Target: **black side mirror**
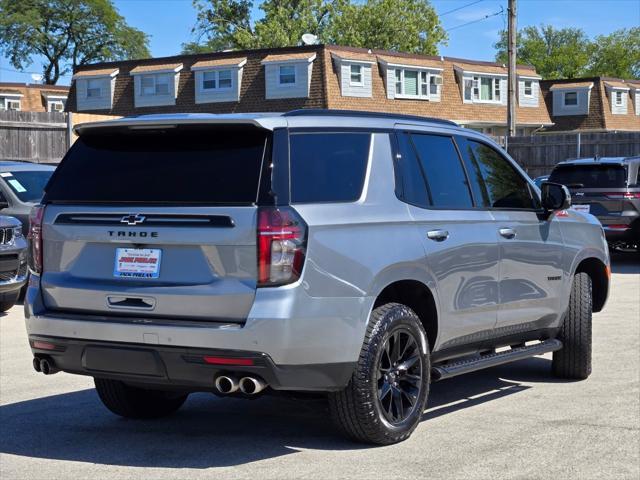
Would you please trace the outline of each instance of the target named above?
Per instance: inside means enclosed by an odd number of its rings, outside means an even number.
[[[567,187],[561,184],[549,182],[544,182],[541,187],[542,197],[542,205],[545,210],[550,211],[555,211],[568,209],[571,205],[571,196]]]

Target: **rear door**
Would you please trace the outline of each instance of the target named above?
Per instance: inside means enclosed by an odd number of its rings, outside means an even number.
[[[44,262],[41,280],[44,303],[48,309],[103,315],[121,315],[193,320],[244,321],[251,307],[256,287],[256,217],[261,175],[269,150],[270,136],[268,132],[251,127],[220,128],[177,127],[151,130],[98,128],[86,131],[70,150],[47,187],[43,202],[46,206],[43,229]]]
[[[440,315],[439,350],[458,351],[476,347],[481,340],[491,335],[495,325],[498,305],[498,270],[499,250],[494,223],[490,212],[475,208],[466,174],[453,139],[450,135],[438,135],[415,132],[399,132],[398,136],[403,192],[426,253],[426,263],[437,281],[437,293]]]

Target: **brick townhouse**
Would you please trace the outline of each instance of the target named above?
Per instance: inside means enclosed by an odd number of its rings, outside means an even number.
[[[591,131],[595,132],[614,131],[640,131],[640,80],[627,80],[604,77],[594,77],[590,78],[540,81],[542,93],[554,124],[549,130],[554,131]]]
[[[283,48],[222,52],[95,64],[78,68],[74,73],[67,111],[124,116],[154,113],[185,112],[229,113],[234,112],[287,111],[300,108],[323,108],[379,111],[422,115],[450,119],[464,126],[495,135],[503,135],[506,129],[507,69],[501,64],[435,56],[426,56],[385,51],[322,45]],[[518,102],[517,106],[518,134],[525,134],[553,125],[540,90],[540,77],[531,66],[518,66]]]
[[[55,112],[60,112],[64,111],[69,91],[69,87],[65,86],[34,84],[0,82],[0,111]]]

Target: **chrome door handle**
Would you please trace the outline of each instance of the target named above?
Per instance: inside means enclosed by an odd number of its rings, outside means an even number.
[[[427,232],[427,237],[431,240],[437,241],[440,242],[446,240],[449,236],[449,232],[445,230],[433,230]]]
[[[512,239],[516,237],[516,232],[514,229],[510,228],[500,228],[499,230],[499,234],[503,237],[507,239]]]

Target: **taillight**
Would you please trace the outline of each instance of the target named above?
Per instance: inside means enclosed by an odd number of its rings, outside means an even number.
[[[42,205],[36,205],[31,209],[29,217],[29,229],[28,238],[30,242],[29,267],[32,272],[38,274],[42,273],[42,265],[43,261],[42,256],[42,248],[43,244],[42,233],[42,225],[45,207]]]
[[[295,211],[288,207],[260,207],[258,211],[258,228],[257,232],[258,252],[258,286],[276,286],[291,283],[299,279],[303,268],[306,248],[307,226]]]
[[[613,192],[609,193],[604,193],[603,195],[611,199],[640,199],[640,192]]]

